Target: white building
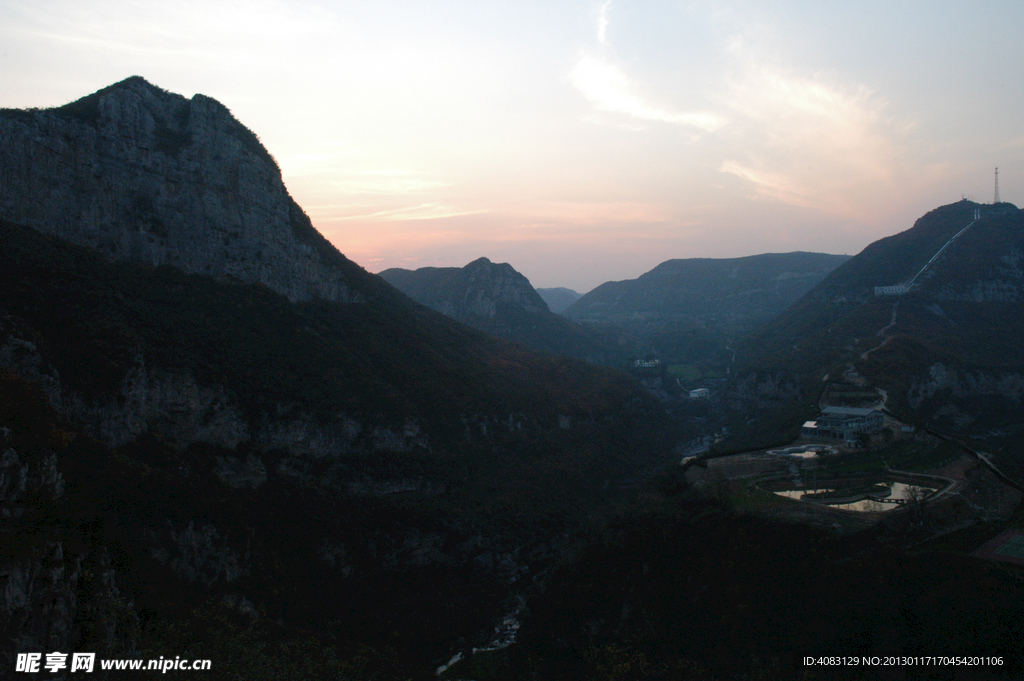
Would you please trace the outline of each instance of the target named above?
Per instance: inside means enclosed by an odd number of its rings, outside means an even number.
[[[816,423],[817,434],[838,439],[855,440],[860,433],[872,433],[880,431],[883,427],[883,413],[877,409],[844,407],[825,407]]]

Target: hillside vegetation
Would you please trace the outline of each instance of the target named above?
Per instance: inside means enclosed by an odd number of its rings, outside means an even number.
[[[859,381],[888,392],[887,407],[908,421],[955,433],[985,437],[996,431],[1010,432],[1019,423],[1020,401],[1024,393],[1024,346],[1018,342],[1024,330],[1024,215],[1012,205],[985,206],[963,201],[933,210],[918,220],[912,229],[874,243],[830,275],[792,307],[762,327],[741,345],[737,357],[742,373],[776,372],[800,379],[806,397],[815,398],[828,382]],[[910,291],[900,296],[875,295],[874,288],[906,281],[918,273],[949,239],[973,222],[970,228],[948,246],[917,280]]]

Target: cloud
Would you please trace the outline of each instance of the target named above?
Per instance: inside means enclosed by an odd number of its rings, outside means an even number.
[[[320,179],[319,183],[323,190],[346,195],[374,195],[397,196],[420,195],[431,193],[453,185],[449,182],[425,177],[418,173],[406,171],[380,171],[356,172],[346,169],[319,168],[317,172],[308,174]],[[301,177],[307,173],[288,173],[293,177]]]
[[[349,205],[335,206],[312,206],[310,212],[331,221],[369,220],[374,221],[404,221],[429,220],[484,213],[489,211],[483,210],[464,209],[438,202],[427,202],[417,204],[377,210],[372,210],[368,212],[359,212],[358,208]],[[327,208],[334,209],[330,212],[338,211],[342,214],[325,215]],[[354,207],[357,212],[350,212]]]
[[[536,201],[520,207],[515,211],[520,214],[531,216],[536,220],[548,220],[565,225],[629,224],[634,225],[641,223],[666,223],[675,217],[669,204],[658,202],[611,201],[582,202],[578,201]]]
[[[606,0],[600,7],[598,11],[598,30],[597,34],[598,40],[602,45],[607,45],[607,29],[609,21],[607,16],[612,4],[611,0]]]
[[[696,128],[702,131],[711,132],[723,126],[727,122],[722,116],[708,112],[681,112],[649,103],[635,93],[636,87],[619,66],[584,52],[580,56],[570,75],[570,82],[601,111],[623,114],[638,120],[667,123]]]
[[[864,212],[865,194],[872,193],[876,199],[894,192],[901,171],[900,145],[910,127],[887,114],[888,104],[864,85],[844,85],[823,75],[807,76],[794,74],[784,69],[749,62],[727,81],[720,99],[733,116],[728,138],[729,150],[718,169],[754,184],[757,195],[795,206],[818,209],[829,213],[851,215]]]

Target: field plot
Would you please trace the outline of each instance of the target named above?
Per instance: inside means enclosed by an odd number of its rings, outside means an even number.
[[[1024,530],[1014,529],[1003,533],[988,542],[970,555],[975,557],[1024,565]]]

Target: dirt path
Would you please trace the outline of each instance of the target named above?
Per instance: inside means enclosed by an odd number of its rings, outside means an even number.
[[[883,339],[879,344],[861,353],[860,360],[867,360],[871,353],[885,346],[890,342],[892,338],[889,334],[890,331],[896,324],[899,301],[897,300],[893,305],[891,316],[889,324],[877,331],[875,335]]]

